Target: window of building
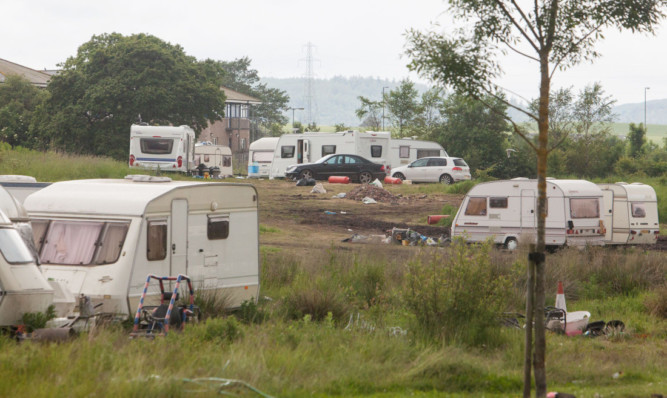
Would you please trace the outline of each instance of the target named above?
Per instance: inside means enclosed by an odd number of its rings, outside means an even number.
[[[153,138],[140,138],[140,144],[141,152],[147,154],[153,154],[158,155],[171,154],[172,152],[174,140],[173,139]]]
[[[336,153],[336,145],[322,145],[321,150],[321,156],[323,157],[327,155],[334,154]]]
[[[410,156],[410,147],[408,146],[399,146],[399,158],[409,158]]]
[[[646,211],[645,204],[643,203],[632,203],[631,205],[632,217],[637,218],[645,218],[646,216]]]
[[[207,226],[207,236],[209,240],[227,239],[229,235],[229,215],[216,215],[214,216],[209,216]]]
[[[508,208],[508,198],[506,197],[490,197],[489,200],[489,207],[492,208]]]
[[[294,156],[295,150],[295,146],[291,145],[293,146],[282,146],[281,149],[281,158],[293,158]]]
[[[595,198],[570,198],[570,216],[573,218],[599,218],[600,213],[599,210],[599,199]]]
[[[371,145],[371,157],[375,158],[379,158],[382,157],[382,146],[380,145]]]
[[[33,261],[33,258],[29,250],[19,234],[17,230],[8,228],[0,228],[0,252],[6,261],[11,264],[20,263],[29,263]]]
[[[438,149],[417,149],[417,158],[430,157],[436,157],[440,156],[440,150]]]
[[[470,197],[466,209],[465,214],[475,216],[483,216],[487,214],[487,202],[486,197]]]
[[[147,236],[147,258],[149,261],[162,260],[166,258],[167,250],[167,220],[154,220],[152,221],[148,221]]]

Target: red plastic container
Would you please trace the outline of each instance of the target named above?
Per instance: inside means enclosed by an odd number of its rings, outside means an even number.
[[[396,178],[388,176],[386,176],[384,180],[384,183],[387,184],[402,184],[402,180],[400,178]]]
[[[350,182],[350,178],[346,176],[331,176],[328,178],[328,182],[330,183],[334,183],[347,184]]]
[[[436,224],[442,219],[444,218],[448,218],[451,216],[447,215],[429,215],[427,218],[427,222],[429,225]]]

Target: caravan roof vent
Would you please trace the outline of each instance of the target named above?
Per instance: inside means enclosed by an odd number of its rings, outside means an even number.
[[[134,182],[172,182],[171,178],[167,177],[158,176],[142,175],[127,175],[124,179],[131,180]]]
[[[528,180],[528,178],[524,177],[518,177],[511,179],[514,181],[521,181]]]

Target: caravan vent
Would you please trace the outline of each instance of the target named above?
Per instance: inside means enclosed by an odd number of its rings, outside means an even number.
[[[130,180],[134,182],[172,182],[171,178],[167,177],[158,176],[142,175],[128,175],[124,177],[126,180]]]
[[[521,181],[528,180],[528,178],[524,177],[518,177],[511,179],[514,181]]]

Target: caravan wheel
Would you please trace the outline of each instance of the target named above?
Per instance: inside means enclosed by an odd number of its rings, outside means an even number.
[[[511,238],[507,238],[505,242],[504,247],[509,250],[513,250],[517,249],[518,245],[518,240],[517,242],[516,238],[510,237]]]

